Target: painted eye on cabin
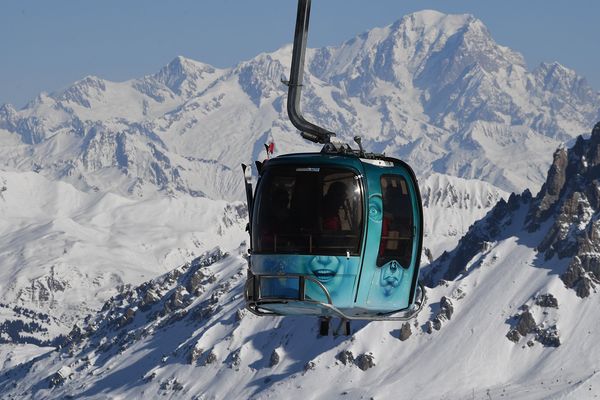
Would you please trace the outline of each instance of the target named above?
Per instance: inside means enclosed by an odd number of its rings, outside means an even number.
[[[374,194],[369,197],[369,219],[375,222],[382,222],[383,211],[382,196],[379,194]]]

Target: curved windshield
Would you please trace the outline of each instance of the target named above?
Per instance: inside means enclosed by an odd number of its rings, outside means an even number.
[[[342,255],[356,255],[360,253],[360,244],[363,216],[363,193],[359,178],[356,173],[348,169],[325,167],[279,166],[268,168],[262,177],[253,220],[253,252],[258,253],[276,253]]]

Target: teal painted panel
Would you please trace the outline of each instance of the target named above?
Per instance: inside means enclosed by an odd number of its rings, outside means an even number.
[[[420,210],[411,178],[408,172],[398,166],[388,167],[382,167],[365,164],[364,168],[368,190],[368,229],[356,305],[370,310],[385,312],[405,308],[409,306],[410,293],[413,276],[415,272],[418,249],[418,240],[414,240],[412,244],[412,255],[410,265],[402,265],[396,260],[390,261],[378,268],[376,264],[381,241],[381,236],[383,221],[383,196],[381,182],[381,175],[396,174],[402,176],[409,186],[414,224],[417,232],[419,232],[421,221]]]
[[[258,275],[296,274],[311,276],[315,278],[326,287],[335,306],[339,308],[349,308],[353,305],[355,283],[359,267],[360,257],[300,255],[270,255],[256,254],[251,256],[251,267],[253,274]],[[284,277],[266,280],[262,283],[263,297],[266,293],[271,297],[279,297],[294,298],[298,296],[297,290],[298,286],[297,278]],[[305,295],[313,300],[327,303],[327,299],[322,289],[314,282],[306,281]]]

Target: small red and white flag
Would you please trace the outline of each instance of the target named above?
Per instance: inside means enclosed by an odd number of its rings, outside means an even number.
[[[266,151],[267,155],[267,159],[269,159],[271,154],[273,154],[275,149],[275,144],[273,141],[267,144],[267,143],[264,144]]]

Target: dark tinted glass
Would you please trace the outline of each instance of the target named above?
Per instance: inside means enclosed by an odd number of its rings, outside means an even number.
[[[350,170],[326,167],[286,167],[269,167],[263,175],[258,196],[253,229],[253,250],[258,253],[282,253],[305,254],[342,255],[349,253],[355,255],[360,252],[360,242],[363,216],[362,189],[357,175]]]
[[[383,175],[381,178],[381,183],[383,198],[383,210],[382,233],[377,265],[381,266],[392,260],[396,260],[404,267],[408,267],[412,257],[412,244],[414,236],[412,208],[411,200],[406,180],[402,176],[396,175]]]

